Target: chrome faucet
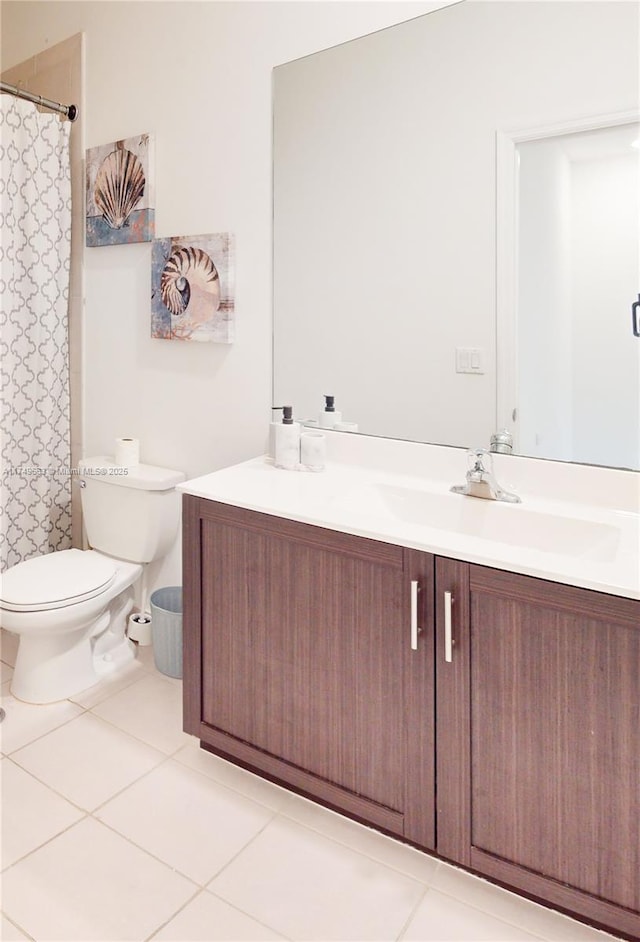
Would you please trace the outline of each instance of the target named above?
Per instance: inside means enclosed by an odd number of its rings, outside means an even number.
[[[501,488],[496,480],[493,470],[493,462],[490,453],[483,449],[469,450],[467,454],[469,465],[466,475],[466,484],[453,486],[449,489],[455,493],[483,499],[503,501],[511,503],[521,503],[520,497]]]

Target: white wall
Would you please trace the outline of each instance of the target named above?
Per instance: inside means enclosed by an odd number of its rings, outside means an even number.
[[[165,236],[231,231],[236,235],[237,332],[235,345],[185,344],[150,339],[150,244],[86,249],[84,428],[85,454],[109,454],[116,436],[139,437],[143,462],[182,469],[192,477],[264,451],[271,402],[271,71],[273,66],[420,14],[442,4],[415,2],[121,2],[6,2],[2,3],[2,66],[4,70],[80,30],[86,33],[86,147],[147,132],[156,135],[156,235]],[[153,582],[180,580],[177,550]]]

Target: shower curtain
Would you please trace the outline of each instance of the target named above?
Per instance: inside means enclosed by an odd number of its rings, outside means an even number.
[[[39,113],[33,104],[4,94],[0,98],[0,358],[2,389],[2,411],[0,419],[1,485],[0,571],[33,556],[71,546],[71,491],[68,340],[67,317],[70,266],[71,198],[69,154],[70,123],[52,114]]]

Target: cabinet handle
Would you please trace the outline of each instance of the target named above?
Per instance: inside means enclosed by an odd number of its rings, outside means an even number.
[[[416,580],[411,580],[411,650],[418,650],[418,635],[419,631],[418,624],[418,602],[419,582]]]
[[[444,627],[445,635],[444,639],[445,657],[445,662],[452,663],[452,649],[453,645],[452,630],[452,611],[453,597],[451,591],[445,591],[444,596]]]

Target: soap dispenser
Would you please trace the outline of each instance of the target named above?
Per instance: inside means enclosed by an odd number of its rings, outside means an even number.
[[[288,470],[297,470],[300,462],[300,424],[293,421],[293,406],[282,406],[283,416],[282,423],[277,426],[275,432],[275,467]]]
[[[319,419],[319,427],[330,429],[334,427],[337,422],[341,422],[342,418],[341,412],[335,410],[335,397],[331,395],[325,395],[325,408],[320,412]]]
[[[282,413],[284,407],[272,407],[272,416],[269,429],[268,457],[275,460],[275,446],[277,429],[279,428],[282,423],[282,418],[275,416],[278,412]]]

